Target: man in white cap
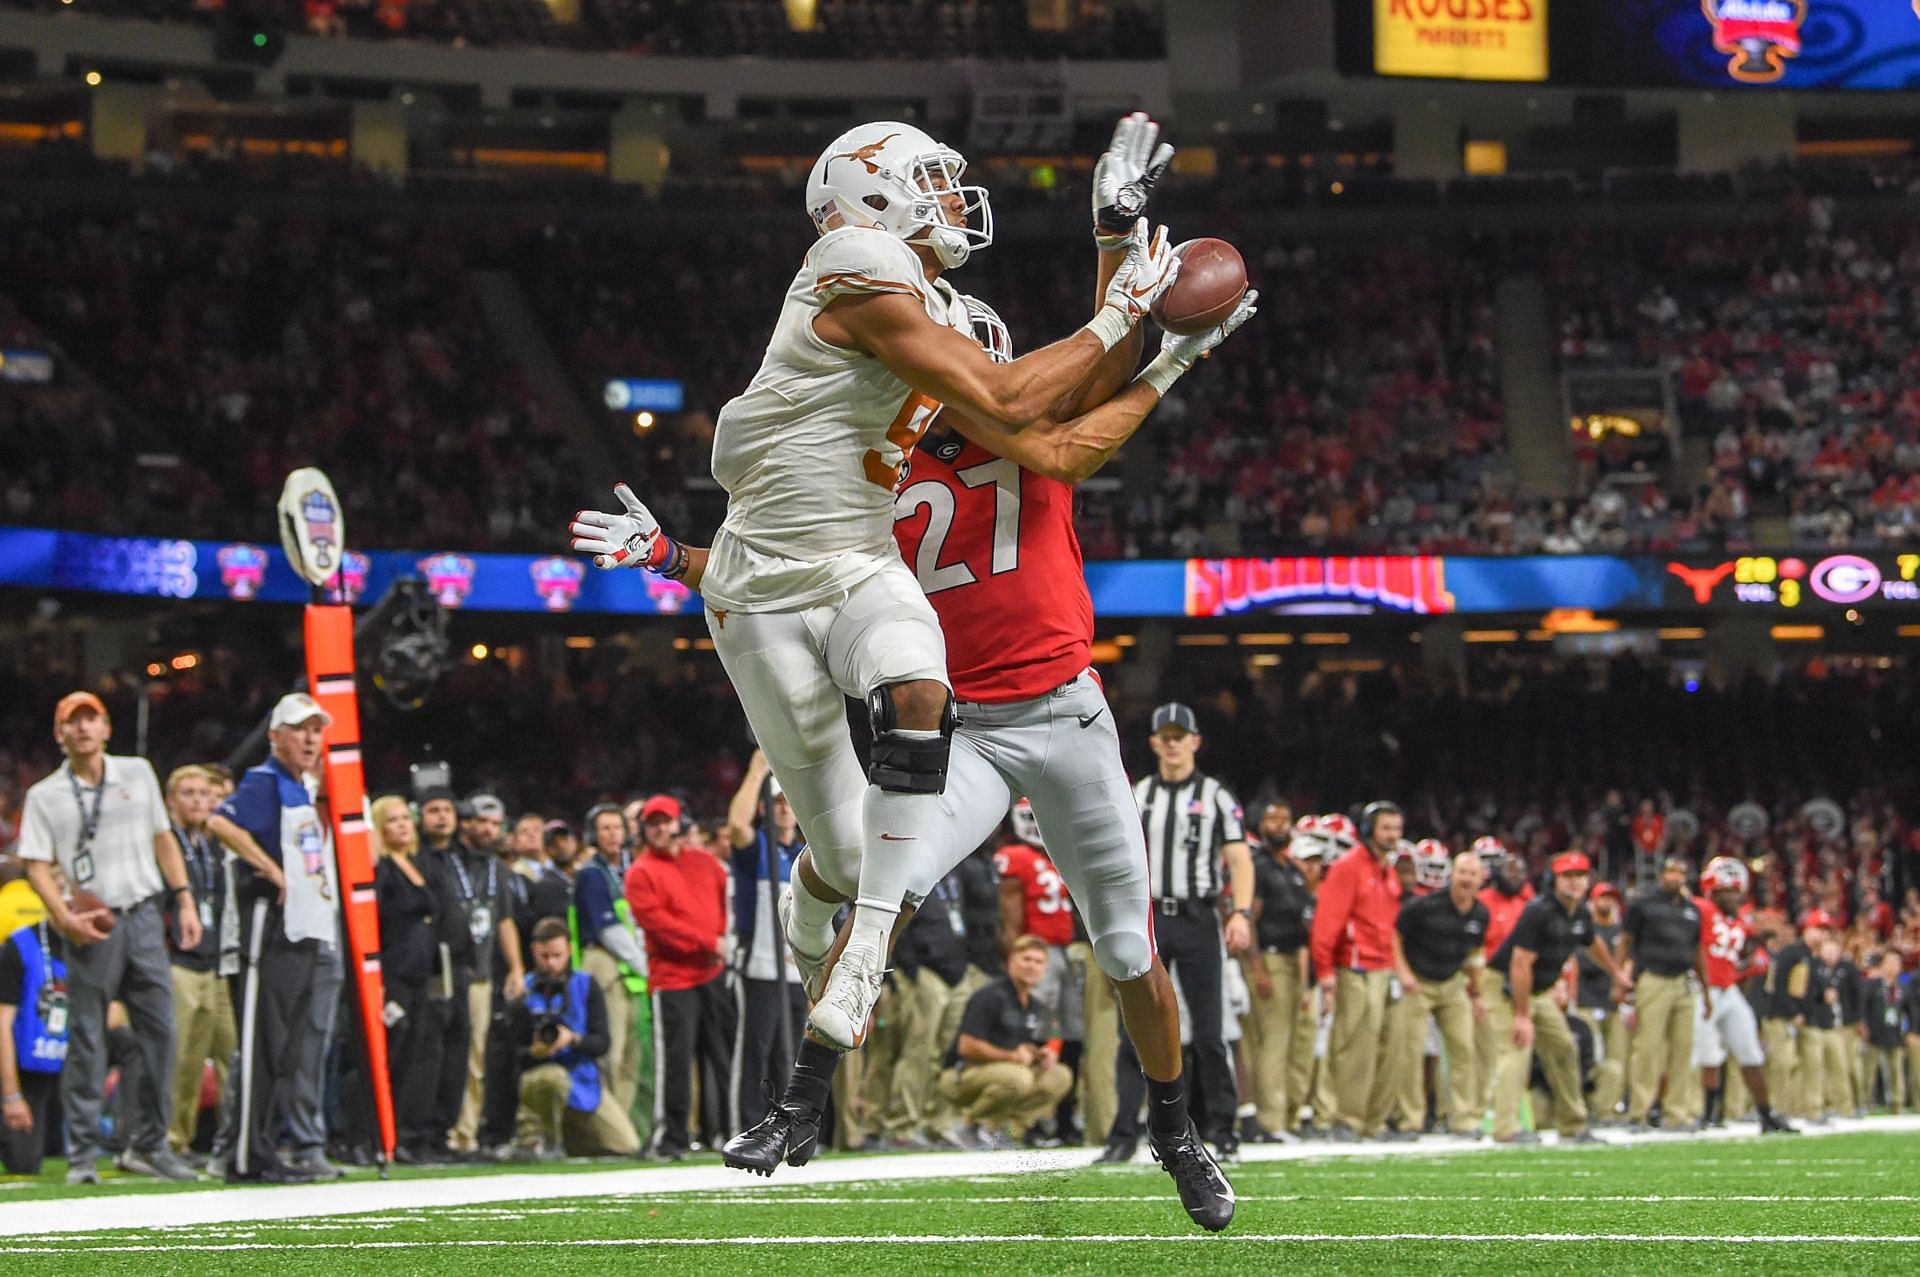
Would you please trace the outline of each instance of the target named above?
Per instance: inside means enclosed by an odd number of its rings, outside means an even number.
[[[325,1057],[326,1033],[313,1000],[336,997],[340,978],[340,904],[322,762],[325,730],[332,719],[311,696],[296,691],[279,699],[269,720],[270,753],[264,763],[247,771],[236,790],[209,820],[209,829],[241,859],[235,870],[236,897],[241,909],[241,989],[237,1014],[241,1061],[234,1097],[228,1181],[304,1182],[340,1174],[325,1159],[323,1149],[308,1140],[285,1162],[276,1153],[282,1126],[304,1127],[300,1064]]]

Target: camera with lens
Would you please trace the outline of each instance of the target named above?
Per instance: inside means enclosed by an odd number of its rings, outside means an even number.
[[[532,1018],[532,1042],[550,1047],[556,1043],[566,1022],[567,982],[563,980],[535,979],[531,991],[552,1009],[535,1013]]]

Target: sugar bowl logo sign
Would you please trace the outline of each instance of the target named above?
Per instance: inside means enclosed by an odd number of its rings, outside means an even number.
[[[571,610],[580,592],[584,575],[584,564],[578,560],[558,557],[535,560],[528,568],[536,591],[549,611],[562,612]]]
[[[451,552],[444,552],[431,555],[418,561],[417,567],[426,579],[429,591],[444,608],[460,608],[472,590],[477,565],[471,557]]]
[[[1701,0],[1704,13],[1713,28],[1714,48],[1731,56],[1727,73],[1742,83],[1771,83],[1783,77],[1787,59],[1798,56],[1802,50],[1802,27],[1806,18],[1807,0]]]
[[[269,559],[266,551],[256,544],[235,543],[222,547],[216,555],[222,583],[231,598],[241,601],[251,600],[258,596],[263,585]]]

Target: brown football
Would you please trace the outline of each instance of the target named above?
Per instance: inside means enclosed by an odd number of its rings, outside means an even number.
[[[1248,277],[1242,256],[1232,245],[1216,238],[1199,238],[1180,244],[1173,250],[1183,263],[1173,286],[1156,299],[1151,308],[1152,317],[1164,330],[1181,336],[1202,333],[1226,321],[1248,289]]]
[[[91,892],[84,889],[75,889],[72,894],[68,907],[76,914],[94,913],[93,922],[100,931],[111,933],[117,922],[116,917],[101,899]]]

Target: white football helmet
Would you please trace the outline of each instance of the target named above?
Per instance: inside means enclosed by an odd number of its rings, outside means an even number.
[[[1414,845],[1411,853],[1414,859],[1417,885],[1436,891],[1447,886],[1451,872],[1451,856],[1445,844],[1435,839],[1423,839]]]
[[[1702,886],[1710,892],[1721,890],[1733,890],[1745,895],[1751,882],[1748,868],[1735,857],[1721,856],[1710,861],[1701,874]]]
[[[1010,818],[1013,832],[1016,838],[1031,846],[1044,850],[1045,846],[1036,818],[1029,800],[1023,797],[1015,801],[1010,811]]]
[[[986,303],[969,295],[961,294],[960,298],[966,309],[973,337],[996,363],[1007,363],[1013,360],[1011,335],[1009,331],[996,312]]]
[[[963,156],[912,125],[888,120],[857,126],[837,138],[821,154],[810,173],[806,194],[808,211],[821,235],[847,225],[881,229],[907,242],[928,242],[945,268],[959,267],[974,249],[993,243],[993,220],[986,188],[959,183],[967,165]],[[940,197],[957,192],[965,202],[958,221],[950,220]]]

